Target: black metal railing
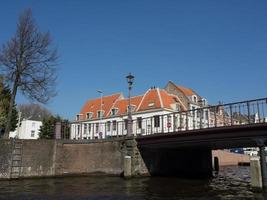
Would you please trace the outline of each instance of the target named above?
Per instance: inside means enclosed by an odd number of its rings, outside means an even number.
[[[132,123],[133,131],[133,135],[140,136],[162,133],[181,133],[185,131],[192,130],[230,126],[237,126],[261,123],[267,123],[267,98],[261,98],[263,99],[258,99],[233,103],[227,104],[221,104],[214,106],[208,106],[191,110],[177,112],[173,112],[162,115],[156,115],[149,117],[141,118],[141,115],[133,119]],[[127,122],[123,120],[128,117],[127,116],[119,118],[121,120],[103,119],[103,122],[92,123],[88,122],[78,123],[72,124],[74,133],[74,138],[79,139],[95,139],[119,137],[125,136],[127,132]]]

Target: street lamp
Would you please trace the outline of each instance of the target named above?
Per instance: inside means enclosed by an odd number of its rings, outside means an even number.
[[[128,117],[127,132],[127,136],[131,136],[133,134],[132,131],[132,120],[131,105],[131,91],[134,79],[134,77],[130,72],[128,76],[126,76],[126,77],[128,84],[128,89],[129,93],[128,96],[129,94],[128,99]]]
[[[98,93],[100,93],[100,98],[101,96],[100,103],[100,121],[99,125],[100,123],[99,128],[99,135],[102,140],[102,135],[101,128],[102,118],[103,112],[102,112],[103,98],[103,91],[101,90],[97,90]]]

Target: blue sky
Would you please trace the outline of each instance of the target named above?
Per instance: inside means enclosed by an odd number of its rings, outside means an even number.
[[[117,92],[127,93],[127,85],[125,76],[130,72],[136,76],[132,94],[137,95],[144,93],[150,86],[164,87],[170,79],[177,84],[192,88],[212,104],[222,101],[226,103],[248,99],[267,97],[267,1],[262,0],[231,0],[227,1],[215,0],[186,0],[182,1],[172,0],[122,0],[118,1],[112,0],[87,1],[83,0],[42,1],[0,0],[0,44],[5,43],[15,32],[17,19],[20,12],[27,8],[31,8],[34,16],[41,30],[50,32],[58,49],[60,57],[58,75],[57,95],[46,107],[56,114],[73,119],[87,99],[99,97],[97,90],[101,88],[106,96]],[[26,103],[26,99],[19,94],[16,100],[17,104]]]

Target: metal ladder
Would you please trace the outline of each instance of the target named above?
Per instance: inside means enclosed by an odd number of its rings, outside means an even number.
[[[11,169],[10,178],[13,179],[19,178],[21,170],[22,158],[22,141],[20,140],[16,140],[15,138],[14,142],[13,151],[12,149],[12,154]]]

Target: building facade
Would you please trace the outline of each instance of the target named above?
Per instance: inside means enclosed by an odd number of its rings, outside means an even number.
[[[39,132],[41,125],[42,127],[42,123],[41,121],[37,121],[33,120],[23,119],[18,126],[15,131],[11,132],[10,133],[9,137],[11,138],[24,139],[38,139],[39,137]]]
[[[145,135],[157,132],[168,132],[176,130],[183,130],[197,127],[206,126],[205,124],[208,124],[209,114],[210,113],[201,111],[201,114],[197,109],[207,105],[207,101],[192,90],[181,86],[176,85],[170,81],[167,85],[165,89],[155,88],[151,88],[144,93],[143,95],[131,97],[131,105],[129,109],[129,100],[119,93],[108,96],[104,96],[100,98],[88,100],[82,108],[80,113],[76,115],[76,120],[71,123],[71,139],[96,139],[121,136],[127,134],[128,118],[128,111],[131,109],[133,123],[132,128],[134,135]],[[192,110],[192,112],[187,112],[188,110]]]

